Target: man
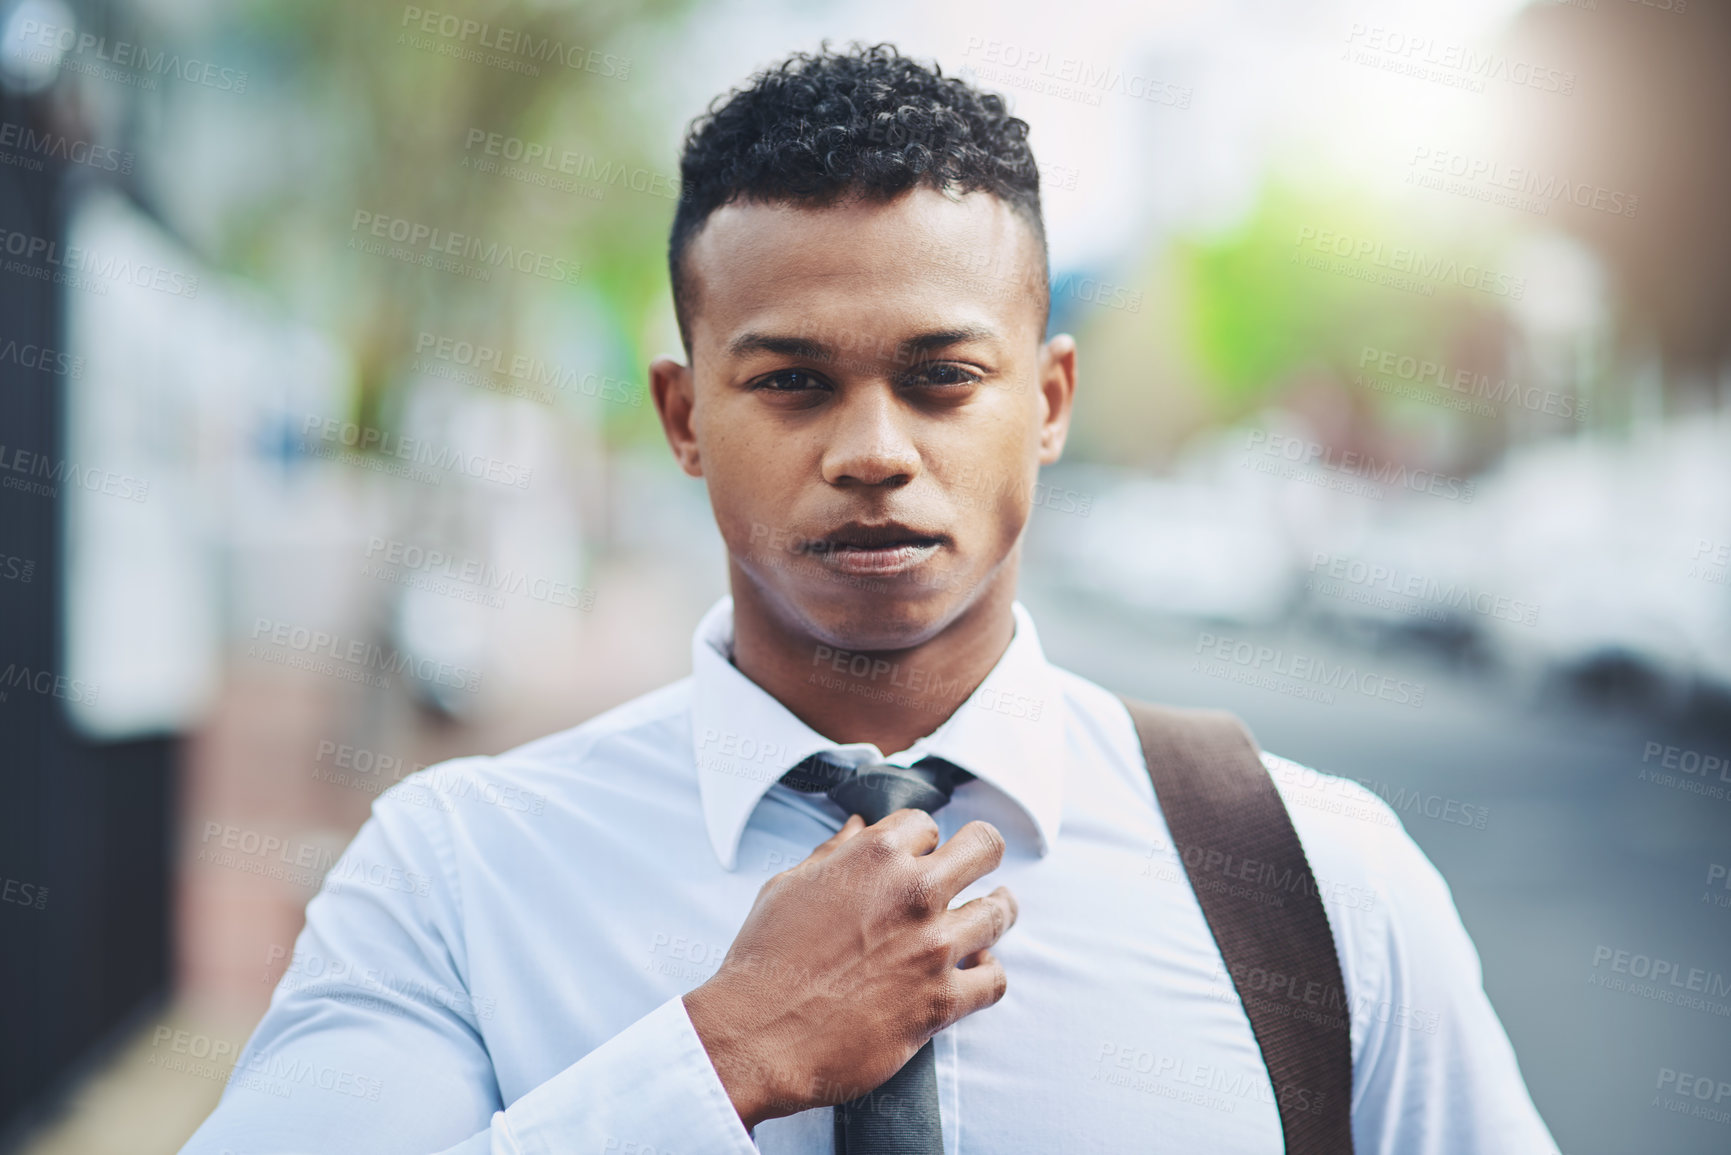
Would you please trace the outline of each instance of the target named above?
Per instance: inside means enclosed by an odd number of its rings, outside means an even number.
[[[652,394],[679,466],[705,482],[728,553],[731,592],[696,629],[693,676],[509,754],[447,762],[386,793],[309,910],[293,959],[219,1106],[187,1152],[830,1152],[838,1141],[837,1104],[892,1132],[928,1110],[932,1148],[954,1153],[1283,1150],[1279,1107],[1244,1008],[1177,857],[1126,707],[1107,690],[1048,664],[1014,585],[1036,471],[1062,453],[1077,373],[1074,340],[1045,334],[1049,297],[1036,172],[1021,123],[1001,103],[881,47],[790,58],[712,111],[687,137],[669,264],[687,362],[655,361]],[[1323,894],[1350,1005],[1352,1132],[1358,1152],[1552,1152],[1443,881],[1377,798],[1264,753]],[[882,817],[849,800],[860,783],[918,780],[926,794]],[[435,779],[450,810],[414,803]]]

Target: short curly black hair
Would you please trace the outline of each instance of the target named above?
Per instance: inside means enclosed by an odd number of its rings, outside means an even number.
[[[825,40],[816,54],[799,52],[753,76],[746,86],[716,98],[685,134],[680,165],[681,193],[668,242],[669,271],[681,339],[690,358],[689,287],[681,267],[685,250],[710,214],[734,200],[832,202],[847,193],[889,200],[918,186],[965,193],[982,189],[1000,198],[1028,224],[1040,246],[1042,309],[1049,315],[1049,269],[1036,166],[1028,141],[1028,123],[1009,114],[1001,96],[979,91],[957,77],[945,77],[935,62],[928,68],[885,43],[833,53]]]

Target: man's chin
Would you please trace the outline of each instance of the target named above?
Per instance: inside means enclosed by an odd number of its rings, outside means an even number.
[[[846,585],[831,581],[783,593],[815,641],[834,649],[855,652],[896,651],[921,645],[942,632],[963,610],[968,600],[960,590],[912,581],[907,574],[884,578],[860,575],[855,582]]]

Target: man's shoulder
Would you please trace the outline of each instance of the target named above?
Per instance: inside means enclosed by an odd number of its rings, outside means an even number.
[[[687,676],[623,703],[570,728],[535,739],[492,757],[497,764],[528,769],[553,768],[560,770],[575,769],[590,761],[599,749],[614,742],[635,746],[640,753],[665,753],[680,733],[688,731],[692,678]]]
[[[1277,789],[1318,876],[1333,875],[1360,887],[1386,887],[1391,874],[1405,871],[1416,849],[1391,803],[1356,780],[1319,770],[1258,747],[1261,760]],[[1100,729],[1111,745],[1134,748],[1133,760],[1140,776],[1147,774],[1132,722],[1120,694],[1088,678],[1053,664],[1055,682],[1070,708],[1072,719]]]
[[[1261,758],[1285,806],[1325,897],[1331,886],[1357,887],[1366,895],[1384,895],[1412,867],[1412,855],[1419,853],[1396,813],[1383,798],[1354,779],[1322,771],[1262,749]],[[1368,905],[1376,900],[1368,897],[1362,901]]]
[[[629,768],[632,780],[641,784],[670,780],[691,760],[681,756],[688,742],[691,680],[689,676],[648,692],[571,727],[532,740],[498,754],[464,756],[436,763],[406,777],[380,797],[442,811],[448,816],[479,806],[536,815],[555,805],[580,799],[591,786],[604,783],[619,784],[621,767]]]

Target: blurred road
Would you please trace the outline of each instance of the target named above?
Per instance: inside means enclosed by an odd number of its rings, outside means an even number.
[[[1268,630],[1137,621],[1028,572],[1021,590],[1052,660],[1121,693],[1159,701],[1228,708],[1248,721],[1264,748],[1314,768],[1358,779],[1398,806],[1407,830],[1445,876],[1483,961],[1485,986],[1514,1043],[1529,1089],[1563,1151],[1575,1155],[1645,1151],[1707,1155],[1731,1150],[1731,1124],[1688,1115],[1695,1100],[1658,1087],[1665,1070],[1731,1080],[1731,891],[1709,869],[1731,863],[1731,783],[1719,799],[1640,779],[1647,743],[1731,756],[1731,717],[1666,720],[1633,712],[1600,709],[1516,687],[1496,674],[1420,652],[1347,650],[1314,623],[1296,622]],[[1345,693],[1328,705],[1193,670],[1203,633],[1355,663],[1360,670],[1425,684],[1418,708]],[[1595,979],[1642,985],[1634,976],[1614,974],[1606,950],[1676,963],[1685,982],[1692,967],[1717,977],[1719,997],[1703,991],[1704,1010],[1595,985]]]

